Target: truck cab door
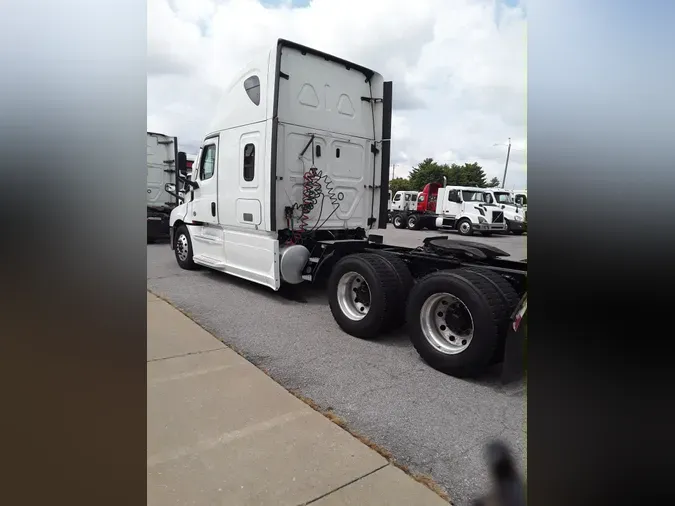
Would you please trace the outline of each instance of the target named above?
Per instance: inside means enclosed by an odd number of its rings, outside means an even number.
[[[450,217],[455,217],[460,215],[462,210],[461,193],[457,190],[449,190],[447,193],[447,198],[444,206],[445,213]]]
[[[218,203],[217,195],[218,196],[217,174],[218,166],[218,137],[207,139],[202,147],[198,167],[198,172],[194,178],[200,187],[193,190],[193,197],[191,203],[191,217],[192,221],[208,224],[219,224],[217,207]]]
[[[392,209],[397,210],[401,210],[402,208],[401,206],[402,192],[398,191],[393,198]]]

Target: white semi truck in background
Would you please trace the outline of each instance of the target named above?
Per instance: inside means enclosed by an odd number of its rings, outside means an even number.
[[[525,299],[527,263],[509,260],[506,252],[481,243],[449,240],[447,236],[426,238],[416,249],[387,245],[376,231],[387,227],[392,105],[392,83],[365,66],[280,38],[275,47],[237,74],[218,106],[211,131],[205,135],[183,202],[170,212],[171,243],[178,265],[185,269],[210,268],[278,290],[283,286],[326,281],[330,310],[336,322],[348,335],[371,340],[406,323],[409,338],[422,358],[434,368],[456,375],[475,375],[492,363],[502,360],[516,321],[516,310]]]
[[[518,205],[522,206],[526,211],[527,209],[527,190],[515,190],[511,193],[513,194],[514,202]]]
[[[494,204],[501,208],[504,213],[504,217],[507,231],[515,235],[521,235],[527,232],[527,215],[526,208],[515,203],[513,193],[509,190],[494,188],[485,188],[487,204]]]

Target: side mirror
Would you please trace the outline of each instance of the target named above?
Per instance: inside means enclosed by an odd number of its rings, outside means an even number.
[[[178,158],[176,163],[178,172],[178,174],[182,175],[186,174],[187,168],[187,162],[186,153],[179,150],[178,154]]]

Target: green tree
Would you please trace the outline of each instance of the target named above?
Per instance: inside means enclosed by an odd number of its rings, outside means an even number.
[[[460,186],[465,185],[465,179],[463,175],[462,167],[454,163],[447,168],[447,181],[448,185],[453,186]]]
[[[411,170],[409,177],[410,184],[412,190],[421,191],[426,184],[434,182],[442,182],[443,176],[447,176],[447,165],[441,165],[437,163],[431,158],[427,158]]]
[[[462,183],[459,183],[464,186],[471,186],[483,188],[487,186],[486,176],[484,171],[479,164],[475,162],[473,163],[465,163],[460,170]]]
[[[444,175],[446,177],[448,185],[455,186],[470,186],[484,188],[488,186],[485,173],[483,169],[477,162],[460,165],[454,163],[450,165],[444,164],[439,164],[431,158],[427,158],[416,167],[411,170],[409,178],[411,190],[422,190],[426,184],[434,182],[442,183]],[[496,178],[492,178],[491,185],[496,181],[498,186],[500,181]]]
[[[412,187],[411,182],[406,178],[393,178],[389,183],[389,189],[392,193],[393,196],[396,192],[401,191],[411,191]]]
[[[487,185],[486,187],[491,188],[496,188],[500,186],[500,181],[497,177],[493,177]]]

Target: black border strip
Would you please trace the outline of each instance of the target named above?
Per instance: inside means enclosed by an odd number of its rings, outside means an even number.
[[[386,229],[388,220],[388,204],[389,172],[391,149],[392,113],[393,105],[393,85],[391,81],[385,81],[383,84],[383,97],[382,102],[383,106],[382,129],[381,164],[380,201],[378,229]]]

